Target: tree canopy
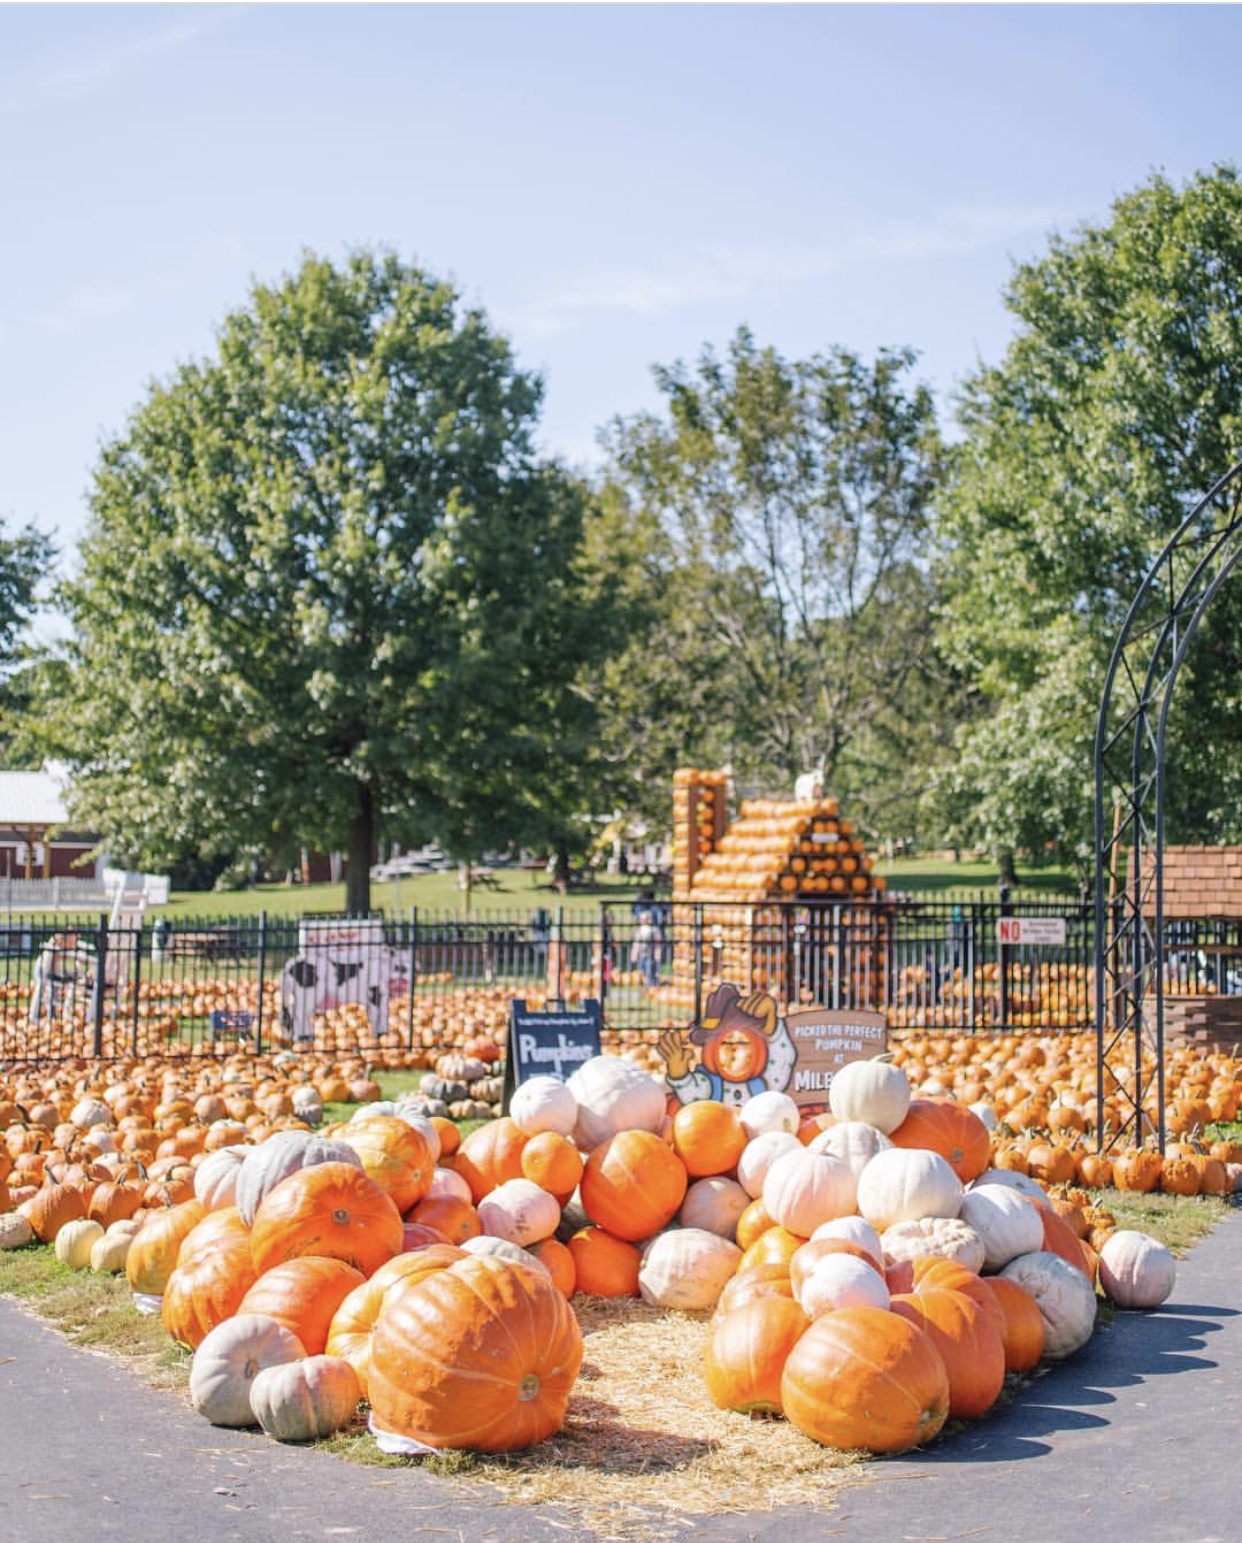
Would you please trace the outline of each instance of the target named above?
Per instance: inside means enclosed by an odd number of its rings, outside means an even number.
[[[820,768],[830,786],[878,819],[884,797],[899,800],[916,766],[909,746],[939,705],[946,689],[926,624],[932,594],[926,556],[943,457],[930,390],[912,379],[916,356],[907,349],[882,350],[870,364],[842,347],[792,362],[740,329],[722,358],[709,347],[692,369],[681,363],[655,371],[667,412],[614,421],[604,436],[613,486],[628,511],[631,541],[640,551],[649,603],[648,626],[613,669],[613,741],[644,759],[647,786],[666,792],[673,764],[731,764],[738,778],[790,789],[798,773]]]
[[[979,371],[963,390],[956,481],[945,503],[942,638],[949,656],[980,690],[980,710],[964,729],[941,778],[937,805],[951,835],[993,848],[1055,846],[1059,853],[1084,860],[1091,845],[1093,738],[1105,667],[1125,612],[1152,560],[1192,506],[1236,460],[1242,447],[1242,187],[1235,169],[1224,165],[1176,187],[1160,175],[1115,202],[1108,221],[1053,240],[1044,258],[1018,267],[1004,297],[1017,329],[1002,362]],[[1207,840],[1242,837],[1242,679],[1242,600],[1234,587],[1211,610],[1175,694],[1170,744],[1178,766],[1166,812],[1170,839]]]
[[[221,325],[214,354],[153,385],[121,434],[104,446],[93,478],[90,525],[62,599],[73,628],[50,713],[47,742],[72,765],[74,817],[107,832],[110,845],[129,860],[165,864],[180,854],[248,850],[285,858],[303,844],[347,852],[347,903],[365,909],[369,863],[380,839],[439,840],[455,858],[556,832],[588,801],[594,703],[578,684],[581,669],[609,645],[608,582],[589,563],[584,536],[592,516],[587,490],[531,449],[542,384],[517,367],[507,342],[447,284],[385,252],[358,251],[341,267],[313,254],[275,286],[260,285]],[[541,770],[563,750],[583,761],[580,783],[541,784]]]
[[[36,765],[38,757],[25,742],[23,727],[28,716],[37,667],[26,633],[37,607],[39,586],[46,578],[55,553],[52,540],[29,524],[10,533],[6,522],[0,520],[0,739],[7,761],[30,760]]]

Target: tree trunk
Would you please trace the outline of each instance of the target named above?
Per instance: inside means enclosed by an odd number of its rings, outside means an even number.
[[[370,870],[373,847],[373,802],[371,786],[361,781],[357,786],[356,808],[348,824],[345,908],[351,915],[367,915],[370,910]]]
[[[473,864],[468,861],[459,864],[459,873],[458,884],[463,893],[463,910],[468,915],[471,910],[473,879]]]
[[[1017,877],[1012,848],[1005,848],[998,855],[998,884],[1013,889],[1017,884]]]
[[[554,887],[560,894],[566,894],[570,886],[570,855],[567,847],[563,845],[558,845],[555,854],[556,859],[554,871]]]

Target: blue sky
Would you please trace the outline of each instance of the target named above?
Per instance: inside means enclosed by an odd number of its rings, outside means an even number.
[[[101,440],[120,431],[154,379],[211,350],[215,327],[257,278],[269,282],[295,267],[304,247],[339,259],[355,244],[385,244],[456,284],[509,335],[520,362],[545,376],[544,447],[586,466],[606,420],[658,405],[650,367],[723,345],[741,322],[793,358],[839,344],[870,354],[884,344],[913,345],[949,416],[952,387],[979,362],[999,359],[1010,331],[1000,292],[1015,262],[1041,254],[1052,232],[1107,218],[1110,202],[1160,169],[1175,180],[1242,155],[1242,110],[1236,84],[1242,13],[1236,6],[748,5],[1,5],[0,25],[0,516],[55,533],[68,560],[85,527],[88,478]]]

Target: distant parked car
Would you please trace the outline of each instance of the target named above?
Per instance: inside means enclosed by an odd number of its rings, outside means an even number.
[[[432,844],[416,850],[398,854],[373,866],[370,871],[371,880],[378,883],[435,871],[443,871],[450,866],[448,858],[438,846]]]

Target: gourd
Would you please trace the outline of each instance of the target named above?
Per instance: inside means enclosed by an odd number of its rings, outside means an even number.
[[[705,1311],[714,1308],[725,1284],[736,1272],[743,1251],[737,1245],[713,1232],[693,1227],[685,1227],[661,1233],[646,1246],[638,1275],[639,1290],[643,1300],[652,1306],[690,1311]]]
[[[1099,1255],[1099,1275],[1101,1287],[1112,1302],[1123,1309],[1152,1309],[1162,1304],[1172,1291],[1176,1275],[1176,1264],[1170,1251],[1156,1239],[1137,1230],[1119,1229],[1110,1234],[1103,1244]]]
[[[348,1360],[326,1355],[310,1355],[304,1359],[266,1367],[255,1375],[250,1388],[250,1405],[255,1418],[265,1433],[281,1441],[300,1442],[322,1439],[349,1424],[361,1395],[357,1373]]]
[[[984,1245],[972,1227],[959,1218],[927,1217],[918,1220],[895,1223],[879,1235],[886,1264],[892,1264],[927,1256],[948,1259],[960,1263],[972,1273],[979,1273],[985,1258]]]
[[[236,1315],[225,1320],[209,1332],[195,1352],[191,1365],[189,1389],[192,1406],[215,1426],[242,1428],[258,1423],[250,1402],[251,1383],[263,1368],[304,1358],[305,1349],[290,1329],[263,1315]]]

